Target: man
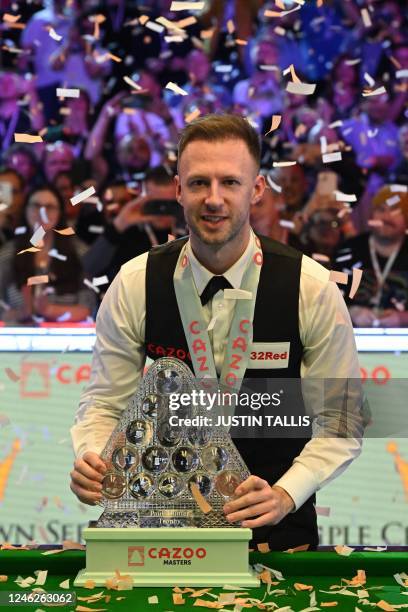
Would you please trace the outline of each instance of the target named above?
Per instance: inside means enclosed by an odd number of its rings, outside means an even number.
[[[369,232],[357,236],[345,242],[339,250],[336,258],[339,268],[347,272],[356,267],[360,267],[365,271],[359,288],[350,305],[350,313],[353,323],[357,327],[408,327],[408,237],[406,233],[408,225],[408,194],[403,191],[403,186],[383,186],[375,195],[372,201],[372,212]]]
[[[348,313],[336,285],[328,281],[329,272],[291,248],[254,236],[249,223],[250,208],[263,196],[265,181],[259,173],[260,147],[256,132],[245,119],[236,116],[209,115],[191,123],[185,128],[179,144],[179,173],[176,179],[177,199],[183,207],[191,239],[175,241],[132,260],[122,267],[107,293],[98,315],[91,381],[82,397],[76,423],[71,430],[76,457],[70,489],[85,503],[95,503],[101,499],[101,482],[105,468],[99,456],[141,377],[146,355],[157,359],[157,346],[182,348],[187,356],[191,342],[191,326],[184,326],[193,308],[199,324],[192,330],[205,338],[209,321],[218,316],[205,348],[208,372],[219,376],[220,382],[228,384],[234,374],[230,361],[231,354],[229,340],[237,324],[253,335],[254,344],[289,342],[290,354],[284,368],[261,369],[257,356],[244,349],[238,374],[272,378],[360,378],[353,334]],[[297,439],[234,440],[253,475],[237,487],[234,497],[223,507],[228,521],[255,529],[255,542],[268,542],[276,550],[307,543],[314,547],[318,542],[314,496],[317,489],[343,470],[360,452],[360,430],[357,435],[336,439],[320,437],[307,442]],[[209,292],[215,284],[251,291],[257,300],[242,300],[237,310],[234,300],[223,300],[222,290]],[[328,411],[318,415],[317,429],[331,431],[330,416]],[[190,350],[196,375],[201,376],[202,357]],[[240,308],[250,315],[240,321]]]

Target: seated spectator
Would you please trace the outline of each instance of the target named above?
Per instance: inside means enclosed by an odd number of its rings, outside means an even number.
[[[348,300],[350,315],[356,327],[408,327],[408,237],[406,233],[408,225],[408,193],[400,191],[391,191],[390,186],[383,186],[372,200],[372,215],[369,232],[355,237],[345,242],[338,251],[335,259],[337,268],[349,273],[355,267],[363,269],[363,276],[358,290],[353,300]]]
[[[75,194],[76,187],[73,176],[71,172],[62,171],[57,174],[54,179],[54,187],[59,192],[64,204],[64,212],[68,225],[72,226],[77,218],[81,209],[80,206],[72,206],[71,199]]]
[[[89,137],[91,117],[91,102],[88,92],[81,88],[79,97],[67,98],[64,101],[64,107],[65,111],[61,124],[54,126],[49,126],[46,134],[43,139],[47,142],[63,141],[70,144],[76,159],[83,155],[82,154]]]
[[[42,160],[45,178],[50,183],[52,184],[57,174],[61,172],[70,172],[72,169],[74,161],[74,154],[70,145],[61,141],[57,141],[57,142],[46,145],[44,151]]]
[[[292,220],[295,214],[301,211],[307,200],[307,194],[308,186],[305,174],[303,168],[298,164],[293,166],[276,168],[271,174],[274,181],[282,190],[282,196],[284,207],[280,217],[288,220]]]
[[[21,175],[16,171],[10,168],[4,168],[0,170],[0,236],[0,246],[5,242],[14,236],[14,232],[19,223],[22,211],[24,199],[25,183]]]
[[[43,186],[32,191],[26,199],[20,225],[26,228],[26,232],[7,242],[0,251],[0,319],[10,322],[29,322],[41,320],[50,321],[66,321],[77,322],[85,320],[93,311],[95,301],[94,293],[83,285],[83,278],[79,247],[75,236],[64,236],[52,230],[67,228],[62,199],[52,186]],[[41,225],[46,232],[39,246],[40,250],[34,252],[17,253],[32,246],[29,241],[35,230]],[[28,278],[38,275],[48,275],[48,283],[28,287]]]
[[[402,157],[401,161],[392,173],[390,173],[390,180],[395,183],[404,185],[408,185],[408,123],[404,123],[399,130],[399,143]]]
[[[145,193],[130,201],[121,208],[111,222],[106,227],[104,232],[93,244],[84,256],[83,261],[84,268],[89,276],[98,276],[106,274],[111,282],[122,265],[132,258],[149,250],[153,246],[167,242],[169,233],[173,233],[176,221],[174,215],[164,214],[145,214],[144,207],[147,203],[159,200],[173,200],[177,206],[175,198],[176,193],[173,177],[168,175],[164,168],[160,167],[151,170],[146,174]]]
[[[327,87],[328,91],[328,99],[333,106],[336,113],[336,119],[349,119],[357,105],[359,100],[360,91],[359,82],[359,68],[351,56],[343,54],[339,56],[334,64]]]

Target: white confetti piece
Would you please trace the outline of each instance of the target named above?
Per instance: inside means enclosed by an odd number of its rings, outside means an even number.
[[[52,27],[49,27],[49,36],[54,40],[58,42],[62,40],[62,36],[57,33]]]
[[[283,161],[279,162],[273,162],[273,167],[287,167],[292,166],[297,164],[297,162],[295,161]]]
[[[408,187],[407,185],[393,184],[391,185],[390,186],[390,191],[393,192],[401,192],[405,193],[408,192]]]
[[[343,125],[343,121],[341,120],[337,120],[329,124],[329,128],[333,128],[340,127]]]
[[[380,546],[376,547],[364,547],[363,550],[369,552],[383,552],[387,550],[387,546],[383,547]]]
[[[336,201],[349,202],[356,202],[358,197],[354,194],[346,194],[337,190],[335,192]]]
[[[375,85],[375,81],[371,76],[369,73],[365,72],[364,74],[364,78],[367,82],[370,87],[373,87]]]
[[[396,71],[396,77],[397,79],[408,78],[408,69],[403,69]]]
[[[80,90],[77,88],[58,88],[57,87],[56,92],[57,97],[68,98],[79,98],[80,96]]]
[[[212,318],[210,322],[207,327],[207,331],[212,331],[215,325],[216,321],[218,317],[218,313],[216,313]]]
[[[33,573],[37,576],[37,578],[35,582],[36,585],[43,586],[45,583],[47,578],[48,570],[37,570]]]
[[[382,227],[384,224],[382,220],[371,219],[366,223],[371,227]]]
[[[367,90],[362,93],[362,96],[365,97],[379,95],[386,93],[386,90],[384,86],[382,86],[374,90],[369,91]]]
[[[95,277],[92,279],[92,283],[94,287],[99,287],[97,286],[108,284],[109,282],[108,276],[104,275],[99,277]]]
[[[141,89],[143,88],[139,85],[132,79],[128,76],[124,76],[123,79],[126,83],[136,90],[139,91],[143,90]]]
[[[330,272],[329,280],[336,283],[343,284],[347,284],[348,280],[348,277],[346,273],[338,271],[332,270]]]
[[[58,317],[56,318],[57,322],[65,322],[71,319],[71,313],[67,311]]]
[[[148,603],[151,604],[158,604],[159,602],[158,597],[157,595],[153,595],[148,597]]]
[[[91,289],[96,293],[99,294],[100,292],[100,290],[96,287],[94,286],[90,280],[85,278],[83,281],[86,286]]]
[[[400,197],[399,195],[395,195],[391,197],[387,199],[386,198],[386,203],[389,207],[397,205],[400,201]]]
[[[87,199],[91,196],[95,194],[96,192],[95,188],[92,186],[71,198],[70,200],[72,205],[74,206],[83,201]]]
[[[173,0],[171,5],[170,7],[170,11],[174,11],[195,10],[203,10],[205,5],[204,1],[199,2],[183,1],[175,1]]]
[[[293,221],[285,220],[284,221],[283,219],[279,221],[279,225],[282,227],[290,229],[295,229],[295,224]]]
[[[188,92],[183,89],[177,85],[177,84],[170,81],[171,82],[168,82],[165,88],[170,90],[174,92],[173,93],[184,96],[188,95]]]
[[[371,18],[369,12],[367,8],[362,8],[360,12],[361,14],[361,16],[364,26],[368,28],[372,26],[372,23]]]
[[[88,232],[95,234],[103,234],[105,229],[103,226],[90,225],[89,227],[88,225]]]
[[[54,248],[53,248],[48,251],[48,255],[51,257],[52,257],[61,261],[65,261],[67,260],[67,256],[60,253]]]
[[[319,516],[330,516],[331,510],[331,508],[329,507],[316,506],[316,514]]]
[[[27,227],[25,226],[19,226],[15,228],[14,234],[17,235],[21,235],[26,233],[27,229]]]
[[[336,545],[334,549],[336,553],[340,555],[341,556],[350,556],[350,555],[355,549],[346,545]],[[329,592],[332,593],[332,592],[333,591]]]
[[[342,157],[342,155],[340,151],[336,151],[338,152],[327,153],[322,156],[322,159],[323,163],[330,163],[338,161],[341,161]]]
[[[352,284],[349,295],[350,299],[353,299],[357,291],[360,284],[363,272],[361,269],[358,269],[354,266],[353,271]]]
[[[338,262],[348,261],[348,260],[352,259],[352,254],[350,253],[351,254],[346,254],[339,257],[337,257],[335,261]]]
[[[69,589],[70,587],[70,579],[65,579],[67,580],[62,581],[59,585],[60,588],[65,589]]]
[[[286,91],[293,94],[298,95],[309,95],[313,94],[316,88],[316,84],[302,83],[303,82],[297,83],[289,81],[286,87]]]
[[[33,246],[37,246],[42,242],[44,235],[45,237],[46,232],[43,227],[43,226],[40,225],[35,231],[31,238],[30,237],[30,242]]]
[[[280,193],[282,192],[282,187],[273,181],[269,174],[268,174],[266,178],[267,178],[267,181],[272,189],[277,192]]]
[[[40,216],[43,223],[49,223],[49,220],[47,214],[46,208],[43,205],[40,209]]]
[[[165,28],[161,25],[152,21],[149,20],[145,25],[145,27],[149,29],[158,33],[162,33],[163,32]]]
[[[245,299],[245,300],[252,299],[253,295],[252,292],[240,289],[235,289],[227,288],[229,289],[224,289],[224,299],[232,299],[236,300]]]

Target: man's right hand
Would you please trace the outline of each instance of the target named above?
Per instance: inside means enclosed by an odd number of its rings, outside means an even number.
[[[93,505],[97,504],[102,498],[101,490],[103,477],[106,472],[106,466],[97,453],[88,451],[80,458],[75,460],[74,467],[71,473],[71,481],[70,488],[82,503]]]

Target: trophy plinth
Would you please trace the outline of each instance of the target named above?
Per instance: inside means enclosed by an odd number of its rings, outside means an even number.
[[[87,580],[93,580],[97,586],[101,586],[119,570],[121,574],[132,575],[134,587],[171,587],[176,585],[185,586],[222,586],[227,584],[242,587],[259,587],[259,581],[248,563],[248,543],[251,537],[251,530],[242,528],[163,528],[88,528],[84,530],[83,535],[86,541],[86,568],[80,571],[74,583],[75,586],[83,586]]]
[[[258,586],[259,582],[248,565],[248,545],[252,531],[232,525],[225,518],[223,507],[238,486],[250,473],[225,428],[200,425],[208,419],[207,406],[182,403],[175,414],[172,402],[176,396],[191,397],[198,384],[188,367],[176,358],[161,358],[150,367],[112,434],[101,456],[108,467],[102,485],[104,511],[94,527],[84,529],[83,536],[86,542],[86,569],[81,571],[74,582],[77,587],[92,579],[100,587],[117,571],[133,576],[134,586],[220,586],[230,583],[245,587]],[[176,425],[172,418],[177,413]],[[133,559],[139,555],[139,562]]]

